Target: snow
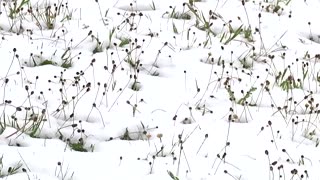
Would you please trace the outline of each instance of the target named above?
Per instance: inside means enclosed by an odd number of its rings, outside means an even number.
[[[320,180],[319,126],[320,75],[319,70],[320,24],[316,15],[320,7],[320,1],[282,0],[278,1],[248,0],[203,1],[134,0],[82,1],[76,0],[17,0],[13,1],[1,1],[0,16],[0,52],[1,56],[0,77],[0,179],[13,180],[39,180],[134,179],[169,179],[190,180],[207,179],[242,180],[301,179]]]

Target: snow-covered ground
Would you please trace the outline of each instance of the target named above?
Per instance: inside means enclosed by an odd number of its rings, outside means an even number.
[[[297,180],[320,180],[320,153],[319,148],[320,126],[320,68],[318,63],[320,59],[320,43],[319,0],[187,0],[4,0],[0,0],[0,53],[1,57],[0,76],[0,179],[13,180],[97,180],[101,179],[128,180],[164,179],[183,180],[215,179],[224,180],[272,180],[276,179]]]

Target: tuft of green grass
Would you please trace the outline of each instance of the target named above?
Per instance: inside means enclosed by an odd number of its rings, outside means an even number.
[[[30,132],[29,135],[34,138],[36,138],[38,133],[41,131],[41,125],[47,121],[46,117],[45,119],[45,114],[46,110],[45,109],[41,112],[41,116],[40,114],[35,114],[31,115],[30,119],[29,120],[33,122],[30,128]]]
[[[302,88],[302,81],[298,79],[297,81],[292,74],[291,74],[286,77],[287,71],[288,73],[288,68],[285,68],[282,74],[281,70],[276,77],[276,82],[281,88],[283,90],[287,92],[288,92],[293,89]]]
[[[172,171],[167,170],[168,175],[169,175],[172,180],[178,180],[180,179],[171,172]]]
[[[178,12],[176,11],[176,7],[172,7],[174,8],[170,8],[172,9],[171,13],[169,12],[167,12],[163,15],[168,14],[169,14],[169,18],[174,19],[185,20],[189,20],[191,19],[191,15],[187,12]]]
[[[120,38],[121,42],[120,41],[119,47],[123,47],[129,44],[131,41],[129,38]]]
[[[116,31],[116,27],[114,27],[110,30],[109,31],[109,39],[108,37],[109,43],[109,47],[113,46],[112,45],[112,40],[115,35]]]
[[[238,36],[239,36],[242,31],[242,29],[243,25],[242,25],[235,30],[234,30],[230,24],[228,25],[229,29],[229,30],[228,34],[227,32],[223,33],[222,38],[221,36],[220,42],[223,42],[223,44],[226,44],[224,45],[228,44]],[[223,39],[225,39],[224,43],[223,41]]]
[[[245,96],[241,98],[236,102],[239,104],[244,105],[247,100],[252,94],[253,92],[257,90],[257,88],[255,87],[251,87],[249,91],[246,91],[248,92],[244,95]]]
[[[288,6],[291,1],[292,0],[277,0],[273,1],[269,3],[265,7],[266,12],[277,13],[277,14],[281,14],[285,6]]]
[[[133,140],[130,136],[130,135],[127,127],[123,135],[121,135],[123,136],[119,138],[122,140],[130,140],[128,141]]]
[[[66,62],[66,61],[62,63],[61,66],[63,68],[67,69],[71,68],[73,64],[71,63],[73,62]]]
[[[13,0],[12,5],[13,3],[13,7],[10,3],[9,11],[9,15],[8,16],[12,19],[16,18],[18,13],[23,9],[23,7],[27,5],[30,1],[31,0],[23,0],[19,2],[21,3],[18,3],[18,0]]]
[[[47,28],[47,29],[51,30],[54,29],[57,16],[57,14],[56,13],[52,11],[50,6],[49,6],[47,7],[46,7],[45,11],[41,17]]]
[[[250,26],[248,27],[243,28],[243,34],[245,39],[249,42],[254,42],[252,32],[252,30]]]
[[[66,50],[61,57],[62,62],[63,61],[61,65],[61,67],[67,69],[71,67],[72,67],[73,64],[71,54],[71,48],[67,48]]]
[[[99,39],[97,35],[97,37],[93,35],[91,35],[92,40],[95,41],[96,41],[96,45],[93,51],[93,55],[94,54],[98,53],[103,52],[103,45]]]
[[[244,69],[249,69],[253,67],[253,61],[249,62],[251,61],[247,60],[247,57],[243,57],[243,58],[239,60],[239,61]]]
[[[131,86],[131,88],[133,91],[137,91],[141,90],[142,87],[140,82],[136,81],[135,80]]]
[[[57,63],[51,60],[44,60],[44,61],[37,65],[36,63],[35,66],[41,66],[48,65],[52,65],[56,66],[57,64]]]
[[[0,158],[0,178],[9,177],[7,176],[13,175],[19,173],[22,168],[23,164],[20,161],[15,164],[14,166],[10,166],[7,170],[6,172],[3,168],[3,154]]]
[[[73,143],[69,143],[70,148],[75,151],[82,152],[88,152],[88,150],[84,148],[84,143],[82,139],[79,139],[79,142]]]

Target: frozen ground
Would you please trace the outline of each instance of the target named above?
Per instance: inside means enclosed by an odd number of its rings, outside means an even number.
[[[86,180],[90,179],[139,180],[153,179],[194,180],[204,179],[235,180],[272,180],[276,179],[291,180],[320,180],[319,124],[320,78],[319,68],[320,52],[320,25],[318,16],[320,5],[320,0],[248,0],[244,1],[234,0],[146,0],[107,0],[103,1],[85,0],[1,0],[0,28],[0,52],[1,56],[0,81],[0,179],[11,180]]]

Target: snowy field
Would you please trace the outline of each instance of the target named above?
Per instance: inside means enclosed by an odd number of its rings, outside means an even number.
[[[319,0],[103,0],[0,0],[0,85],[0,179],[7,180],[209,180],[320,180],[320,106],[320,41]]]

